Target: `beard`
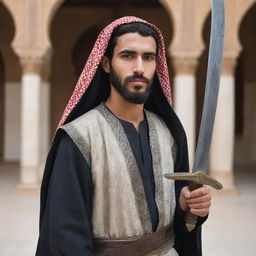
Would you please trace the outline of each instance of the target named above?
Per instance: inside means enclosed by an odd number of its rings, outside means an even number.
[[[110,82],[113,86],[123,98],[127,101],[131,103],[140,104],[144,104],[150,96],[152,84],[153,84],[154,76],[153,74],[153,77],[149,79],[143,76],[144,75],[135,74],[131,76],[126,77],[124,80],[123,85],[120,78],[112,67],[111,65],[110,67],[110,71],[109,75],[110,79]],[[128,87],[128,83],[134,80],[139,79],[146,83],[147,86],[144,92],[131,92]]]

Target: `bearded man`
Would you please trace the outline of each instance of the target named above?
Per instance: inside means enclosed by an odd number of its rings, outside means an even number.
[[[40,233],[36,256],[76,256],[109,255],[138,256],[142,255],[185,256],[201,255],[201,225],[205,220],[209,211],[211,196],[208,187],[203,187],[190,192],[185,182],[164,179],[164,173],[178,171],[188,171],[188,162],[186,138],[182,125],[171,107],[171,93],[162,34],[154,25],[135,17],[123,17],[113,22],[100,33],[71,98],[65,110],[48,156],[41,191]],[[185,217],[187,210],[198,216],[196,227],[190,233],[186,228]]]

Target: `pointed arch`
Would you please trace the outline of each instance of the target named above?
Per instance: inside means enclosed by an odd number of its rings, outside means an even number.
[[[60,7],[65,1],[66,0],[53,0],[55,1],[51,1],[49,6],[48,7],[48,11],[46,19],[46,24],[48,37],[50,34],[50,29],[53,18],[57,12],[57,11]]]
[[[2,10],[3,12],[5,17],[0,17],[3,18],[4,18],[9,25],[10,23],[10,26],[8,28],[9,32],[8,34],[8,38],[3,38],[5,39],[0,40],[0,45],[3,41],[3,40],[9,44],[13,41],[15,33],[16,28],[15,23],[14,14],[13,16],[12,10],[9,6],[2,1],[2,3],[0,0],[0,8],[4,10]],[[3,25],[2,30],[6,29],[5,25],[4,27]],[[1,32],[1,27],[0,29],[0,34]]]
[[[170,3],[169,5],[168,1],[164,0],[158,0],[159,2],[163,7],[168,14],[169,17],[169,21],[172,28],[172,33],[173,31],[175,26],[174,21],[175,21],[173,15],[172,9],[170,7]]]
[[[236,31],[239,31],[240,26],[241,28],[241,23],[247,15],[249,11],[250,13],[251,7],[252,9],[255,4],[255,0],[248,0],[244,1],[240,1],[239,4],[240,5],[238,9],[239,9],[238,18],[238,30]]]
[[[16,25],[15,12],[11,2],[7,0],[2,0],[2,1],[0,0],[0,6],[2,3],[2,5],[8,13],[10,16],[16,28]]]
[[[170,1],[166,0],[158,0],[160,4],[161,4],[168,14],[170,23],[172,27],[171,26],[172,32],[171,39],[172,37],[172,39],[169,45],[166,46],[168,50],[168,56],[171,56],[171,46],[173,42],[173,41],[178,29],[177,20],[177,16],[175,19],[175,12],[173,12],[173,5],[177,4],[177,2],[172,3],[172,5],[171,6]]]

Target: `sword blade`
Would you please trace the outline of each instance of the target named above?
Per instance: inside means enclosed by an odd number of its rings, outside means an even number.
[[[224,42],[225,11],[224,4],[224,0],[212,0],[212,7],[211,28],[210,45],[208,61],[208,65],[205,92],[203,110],[201,122],[195,157],[194,164],[191,172],[206,171],[208,166],[208,158],[212,135],[215,117],[218,95],[222,62]]]

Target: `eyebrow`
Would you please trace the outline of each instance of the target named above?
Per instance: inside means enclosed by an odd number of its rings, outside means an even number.
[[[124,50],[118,53],[119,55],[124,54],[136,54],[136,51],[128,50]],[[149,55],[156,56],[156,52],[145,52],[144,55]]]

